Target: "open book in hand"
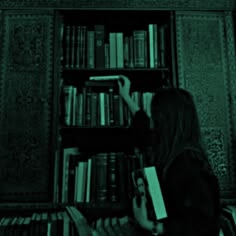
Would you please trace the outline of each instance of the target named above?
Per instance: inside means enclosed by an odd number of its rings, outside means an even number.
[[[131,173],[134,186],[134,189],[138,197],[137,198],[137,203],[139,207],[141,199],[141,194],[144,194],[147,200],[146,207],[147,207],[148,217],[151,220],[159,220],[167,217],[167,214],[162,192],[157,173],[156,172],[156,168],[153,166],[135,170]]]

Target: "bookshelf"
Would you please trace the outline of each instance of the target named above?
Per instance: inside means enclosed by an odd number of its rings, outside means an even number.
[[[179,86],[193,92],[202,115],[208,151],[214,163],[215,170],[221,181],[222,202],[235,205],[235,123],[236,92],[235,77],[235,2],[219,0],[215,3],[200,1],[197,4],[193,1],[182,3],[178,1],[104,1],[48,1],[16,1],[1,1],[0,22],[0,58],[1,62],[0,91],[0,166],[5,168],[0,175],[0,198],[1,220],[5,217],[30,216],[34,213],[52,213],[65,210],[66,206],[71,205],[75,206],[84,213],[87,219],[91,222],[101,217],[121,217],[129,211],[130,188],[126,194],[127,199],[112,203],[108,201],[104,203],[67,201],[62,202],[63,150],[70,147],[78,147],[81,154],[93,157],[100,153],[124,156],[121,160],[125,162],[130,170],[141,164],[134,150],[133,133],[127,118],[125,124],[99,125],[75,124],[65,125],[63,113],[62,90],[64,85],[73,86],[80,92],[91,76],[125,74],[132,80],[131,92],[155,92],[156,88],[163,86]],[[133,37],[133,30],[143,30],[148,36],[148,24],[155,24],[166,27],[166,65],[150,67],[149,44],[147,48],[147,60],[141,60],[144,65],[134,66],[134,61],[125,61],[124,66],[112,67],[106,62],[110,66],[78,67],[74,56],[74,64],[66,62],[66,41],[64,36],[67,26],[85,26],[93,31],[95,24],[104,26],[105,31],[104,35],[105,43],[109,43],[109,32],[121,32],[125,36]],[[118,93],[116,83],[91,87],[97,91],[104,92],[112,86],[114,95]],[[220,110],[227,106],[226,113]],[[195,48],[194,54],[190,49]]]
[[[62,197],[65,186],[59,186],[59,201],[66,203],[77,202],[79,208],[84,212],[94,209],[94,213],[102,206],[105,210],[102,214],[104,218],[110,209],[115,209],[114,214],[130,213],[131,197],[129,182],[124,181],[124,174],[126,180],[130,179],[129,174],[133,168],[140,167],[140,161],[135,152],[135,144],[133,131],[131,127],[132,116],[127,106],[118,93],[118,86],[116,81],[91,81],[89,76],[126,75],[131,79],[131,95],[145,110],[151,100],[152,94],[160,87],[174,86],[173,78],[175,73],[173,59],[173,19],[171,11],[110,10],[62,10],[58,11],[59,26],[60,30],[58,42],[60,54],[60,89],[61,93],[59,105],[60,111],[59,132],[60,136],[61,170],[65,168],[63,162],[66,156],[65,151],[72,147],[78,147],[79,151],[85,154],[85,163],[89,159],[97,159],[93,162],[108,166],[100,172],[107,176],[106,182],[99,183],[99,178],[102,174],[96,174],[97,185],[104,184],[113,180],[118,196],[114,196],[113,201],[109,201],[109,193],[113,190],[105,189],[107,196],[103,196],[106,202],[102,201],[81,202],[67,196]],[[117,162],[115,167],[111,167],[112,160]],[[91,179],[95,175],[92,166]],[[102,162],[103,157],[106,156],[106,160]],[[80,161],[74,162],[80,165]],[[112,210],[109,214],[113,215]],[[113,175],[110,171],[114,171]]]

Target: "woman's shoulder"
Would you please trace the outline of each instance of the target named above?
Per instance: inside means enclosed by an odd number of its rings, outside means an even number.
[[[179,167],[189,165],[191,166],[194,165],[192,164],[197,162],[197,160],[202,159],[204,158],[202,153],[199,151],[194,150],[190,149],[185,149],[179,153],[174,157],[170,167]]]
[[[205,169],[211,168],[209,167],[209,163],[206,156],[205,155],[202,151],[197,149],[192,149],[189,148],[185,149],[177,155],[176,156],[167,168],[168,170],[168,172],[175,173],[173,172],[177,172],[180,174],[190,173],[194,173],[202,171],[205,167]]]

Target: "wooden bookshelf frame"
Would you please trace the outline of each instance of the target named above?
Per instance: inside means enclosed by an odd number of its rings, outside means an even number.
[[[110,8],[131,9],[151,9],[174,10],[235,10],[236,4],[234,0],[211,0],[207,1],[203,0],[198,1],[192,0],[145,0],[147,1],[139,0],[118,0],[114,1],[112,0],[108,1],[104,0],[96,0],[92,1],[88,0],[13,0],[2,0],[0,3],[0,9],[24,9],[41,8],[60,9],[64,8],[71,9],[77,8],[86,9]]]

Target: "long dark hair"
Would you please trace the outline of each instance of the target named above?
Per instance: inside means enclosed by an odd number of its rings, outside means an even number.
[[[206,168],[211,169],[202,144],[198,116],[192,95],[186,90],[175,88],[164,88],[158,90],[153,97],[151,104],[151,110],[153,126],[153,136],[152,140],[153,144],[152,146],[153,150],[153,159],[155,163],[163,173],[161,174],[165,175],[165,172],[178,155],[186,149],[192,150],[195,152],[199,152],[204,160]]]

